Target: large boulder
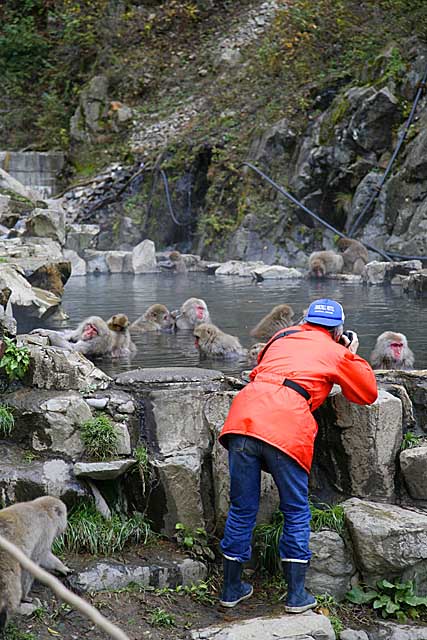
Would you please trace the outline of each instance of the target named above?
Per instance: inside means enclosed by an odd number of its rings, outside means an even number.
[[[99,225],[93,224],[80,224],[74,223],[67,226],[66,248],[75,252],[81,256],[86,249],[94,248],[96,242],[96,238],[100,231]]]
[[[407,260],[409,261],[395,262],[387,262],[373,261],[365,265],[365,266],[362,276],[363,281],[370,285],[383,284],[400,284],[402,280],[398,276],[408,276],[412,274],[412,272],[422,269],[422,263],[418,260]]]
[[[15,311],[19,311],[34,317],[41,318],[60,304],[60,298],[52,293],[48,291],[32,286],[24,276],[21,270],[17,266],[6,264],[0,264],[0,289],[7,288],[11,289],[12,293],[10,300]]]
[[[415,416],[416,425],[415,431],[419,433],[427,433],[427,414],[426,410],[427,402],[427,370],[417,370],[411,371],[395,370],[377,371],[376,376],[379,385],[386,388],[390,385],[394,386],[398,385],[404,387],[411,401]]]
[[[353,498],[343,503],[347,527],[351,536],[356,564],[361,572],[363,581],[370,584],[381,578],[393,579],[397,577],[404,579],[416,579],[419,594],[427,594],[427,514],[405,509],[391,504],[381,504]]]
[[[312,556],[306,582],[308,587],[312,593],[317,593],[321,594],[326,593],[331,595],[338,601],[344,600],[346,594],[351,587],[350,581],[352,577],[356,572],[351,552],[340,535],[334,531],[328,530],[323,530],[310,535],[310,548],[312,552]]]
[[[146,239],[137,245],[132,252],[132,269],[135,274],[148,273],[159,271],[156,260],[155,245],[151,240]]]
[[[0,193],[14,197],[18,196],[32,206],[38,199],[38,193],[23,185],[4,170],[0,168]]]
[[[406,293],[415,297],[425,297],[427,294],[427,270],[425,268],[421,270],[410,274],[406,280],[403,284],[403,288]]]
[[[30,366],[25,378],[26,385],[40,389],[68,390],[72,389],[84,391],[90,388],[94,390],[99,389],[106,389],[112,380],[84,356],[77,352],[43,345],[37,336],[20,336],[20,341],[26,345],[30,352]]]
[[[56,241],[63,246],[65,242],[65,212],[58,201],[56,205],[52,204],[49,209],[43,209],[35,208],[25,221],[25,235],[33,237],[50,238]]]
[[[400,466],[402,474],[411,497],[415,499],[427,501],[427,445],[425,445],[404,450],[400,454]]]
[[[104,75],[99,75],[92,78],[90,82],[83,89],[80,94],[79,104],[75,112],[70,121],[70,135],[75,142],[86,143],[96,142],[101,134],[105,131],[106,121],[109,108],[108,87],[108,78]]]
[[[78,255],[76,251],[70,249],[66,249],[63,254],[65,259],[70,262],[71,266],[71,272],[70,277],[82,276],[86,275],[87,269],[85,260]]]
[[[252,278],[253,276],[253,271],[258,268],[261,268],[267,266],[261,262],[244,262],[232,260],[225,263],[215,270],[215,276],[234,276]]]
[[[315,462],[336,490],[345,495],[363,497],[376,500],[395,500],[395,471],[396,459],[402,439],[402,409],[401,400],[380,389],[377,401],[371,405],[357,405],[346,400],[341,393],[329,398],[318,415],[320,428],[316,444]]]
[[[356,144],[365,151],[374,151],[378,153],[384,152],[391,147],[393,126],[400,120],[399,100],[391,92],[388,87],[384,87],[377,91],[371,87],[360,87],[348,90],[346,95],[351,107],[356,109],[350,120],[348,132]]]

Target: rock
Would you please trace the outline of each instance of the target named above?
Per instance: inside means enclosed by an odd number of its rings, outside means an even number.
[[[238,49],[227,48],[223,50],[219,58],[219,62],[230,67],[234,67],[240,64],[242,57],[240,50]]]
[[[121,273],[125,271],[124,266],[126,257],[130,255],[130,252],[120,251],[106,251],[105,254],[105,261],[110,272],[113,273]]]
[[[393,500],[395,496],[394,478],[395,474],[395,460],[402,441],[402,406],[400,400],[381,389],[376,402],[367,406],[350,403],[340,394],[328,398],[319,415],[319,431],[316,444],[316,463],[335,488],[343,494],[369,498],[377,500]]]
[[[0,190],[5,196],[4,192],[8,195],[13,197],[17,195],[22,199],[24,199],[28,204],[33,205],[39,199],[39,195],[33,190],[23,186],[19,181],[14,178],[4,170],[0,168]]]
[[[65,242],[65,213],[59,202],[55,208],[43,209],[36,208],[29,216],[26,220],[25,232],[24,235],[28,236],[46,238],[50,238],[57,242],[62,246]]]
[[[380,371],[376,372],[376,377],[379,384],[387,388],[387,385],[398,385],[404,387],[412,403],[416,420],[417,429],[427,433],[427,413],[425,409],[427,405],[427,370],[402,371],[400,370],[388,370],[386,371]]]
[[[404,450],[400,454],[400,468],[410,495],[413,499],[427,500],[427,446],[420,446]]]
[[[43,317],[48,311],[59,305],[60,298],[49,292],[32,286],[24,277],[20,269],[15,266],[7,264],[0,264],[0,289],[7,288],[11,289],[12,293],[10,300],[15,310],[39,318]]]
[[[274,265],[272,266],[267,266],[255,268],[253,271],[253,276],[254,274],[256,280],[259,281],[274,279],[281,279],[302,278],[304,277],[302,273],[296,269],[278,265]]]
[[[380,621],[379,627],[373,635],[371,635],[371,640],[425,640],[427,637],[427,627],[418,625],[405,625],[387,621]]]
[[[92,248],[95,244],[96,237],[100,231],[99,225],[91,224],[72,224],[68,226],[65,246],[68,249],[75,251],[78,255],[82,255],[85,250]]]
[[[379,284],[393,284],[393,279],[398,275],[409,276],[412,271],[421,270],[422,268],[422,263],[418,260],[409,260],[411,261],[393,262],[382,262],[374,261],[366,264],[362,277],[363,281],[370,285]]]
[[[107,520],[111,519],[112,516],[111,511],[106,501],[97,487],[95,483],[88,479],[85,480],[90,489],[94,500],[96,510]]]
[[[346,630],[342,631],[341,630],[340,637],[339,635],[340,640],[369,640],[369,638],[366,632],[361,630],[344,629]]]
[[[158,271],[155,255],[155,244],[150,240],[146,239],[137,245],[132,252],[132,269],[135,274],[146,273],[152,273]]]
[[[117,455],[131,455],[131,450],[130,435],[126,424],[117,421],[114,425],[117,431],[119,436],[117,448]]]
[[[73,503],[84,497],[88,497],[87,489],[79,482],[75,478],[72,472],[72,465],[61,459],[51,459],[47,461],[39,459],[27,450],[21,450],[11,442],[0,444],[0,454],[2,462],[0,469],[0,487],[3,503],[7,505],[17,502],[30,500],[43,495],[52,495],[63,499],[67,502]],[[27,457],[29,452],[32,458]]]
[[[252,143],[249,155],[253,160],[270,165],[272,161],[280,158],[282,160],[284,155],[289,157],[295,147],[296,137],[296,133],[292,129],[288,119],[284,118],[276,123]]]
[[[119,405],[117,409],[119,413],[129,414],[133,414],[135,411],[135,406],[133,402],[132,401],[128,401],[128,402]]]
[[[70,249],[66,249],[63,254],[65,259],[71,263],[71,277],[82,276],[86,275],[87,270],[86,267],[86,262],[78,255],[76,251]]]
[[[131,583],[135,583],[143,587],[166,588],[174,588],[179,585],[192,585],[206,579],[207,571],[205,564],[190,558],[183,558],[177,555],[175,559],[166,559],[161,556],[151,564],[140,564],[122,563],[116,560],[108,560],[91,562],[85,570],[74,575],[69,579],[72,585],[85,592],[95,592],[103,590],[110,590],[123,589]]]
[[[349,123],[349,133],[355,142],[366,151],[373,151],[379,153],[391,148],[392,140],[392,127],[399,121],[400,117],[398,100],[386,86],[377,91],[371,87],[351,88],[347,93],[347,98],[352,106],[356,106],[356,110]]]
[[[425,297],[427,294],[427,269],[422,269],[414,273],[411,273],[403,284],[403,288],[405,292],[415,297]]]
[[[97,462],[78,462],[74,464],[73,470],[76,477],[88,477],[94,480],[109,480],[118,478],[128,471],[129,468],[136,464],[136,459],[121,459],[121,460]]]
[[[335,640],[335,634],[328,618],[322,615],[311,612],[307,612],[303,614],[284,615],[277,617],[261,617],[231,622],[218,626],[214,626],[189,632],[192,640],[257,640],[261,638],[265,640]]]
[[[252,272],[256,269],[261,268],[267,266],[261,262],[243,262],[232,260],[223,264],[215,270],[215,276],[232,276],[245,277],[252,278]]]
[[[346,594],[351,588],[350,580],[356,571],[352,558],[351,552],[346,546],[340,535],[333,531],[326,530],[312,533],[310,539],[310,548],[313,554],[311,559],[306,581],[307,586],[312,593],[319,594],[327,593],[331,595],[338,601],[344,600]]]
[[[102,410],[103,409],[107,406],[108,402],[108,398],[87,398],[86,401],[88,405],[98,410]]]
[[[82,143],[89,142],[95,142],[97,138],[104,130],[110,102],[108,96],[108,78],[104,75],[98,75],[91,79],[87,86],[81,91],[79,104],[75,112],[70,121],[70,133],[71,137],[74,141]]]
[[[87,272],[90,273],[108,273],[109,269],[106,262],[106,252],[90,249],[84,250],[84,259],[86,260]]]
[[[391,580],[398,577],[404,580],[414,578],[420,594],[425,594],[427,590],[426,578],[427,574],[427,515],[393,505],[370,502],[352,498],[342,504],[345,514],[346,522],[352,541],[355,561],[362,574],[362,580],[368,584],[373,584],[376,580],[384,578]]]
[[[56,262],[43,265],[37,269],[29,276],[27,278],[31,285],[49,291],[59,297],[63,296],[64,286],[68,280],[71,274],[71,263],[67,261]]]
[[[47,347],[35,344],[30,336],[20,336],[21,340],[28,346],[30,353],[30,367],[24,379],[27,385],[41,389],[69,390],[73,389],[85,391],[88,387],[94,389],[106,389],[112,380],[91,362],[81,354],[75,351],[69,351],[53,347]]]

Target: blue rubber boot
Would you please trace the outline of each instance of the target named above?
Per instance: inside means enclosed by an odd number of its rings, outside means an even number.
[[[308,563],[288,561],[282,561],[283,573],[288,586],[288,591],[285,606],[285,612],[290,613],[302,613],[317,606],[317,602],[315,598],[305,590],[305,579]]]
[[[249,584],[241,581],[242,570],[243,568],[242,563],[224,558],[223,562],[224,582],[222,595],[219,603],[224,607],[232,608],[242,601],[250,597],[253,592],[253,587]]]

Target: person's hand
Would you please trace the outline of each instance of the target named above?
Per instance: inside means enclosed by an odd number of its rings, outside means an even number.
[[[359,342],[358,337],[356,332],[352,331],[348,331],[345,333],[351,333],[352,338],[350,341],[350,339],[344,332],[342,335],[340,341],[341,344],[347,348],[351,353],[356,354],[357,351],[359,346]]]

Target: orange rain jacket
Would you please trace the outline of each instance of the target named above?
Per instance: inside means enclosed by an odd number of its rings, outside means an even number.
[[[322,404],[330,392],[334,383],[339,384],[345,397],[356,404],[372,404],[376,399],[378,394],[375,376],[369,364],[359,356],[351,353],[347,348],[335,342],[327,330],[316,325],[304,324],[287,328],[286,332],[297,329],[298,333],[277,339],[269,347],[261,361],[250,373],[250,383],[238,393],[233,402],[219,438],[222,445],[227,446],[227,434],[238,434],[256,437],[276,447],[293,458],[309,473],[312,462],[314,443],[318,428],[312,412]],[[311,396],[310,402],[293,389],[282,385],[285,378],[300,384]]]

